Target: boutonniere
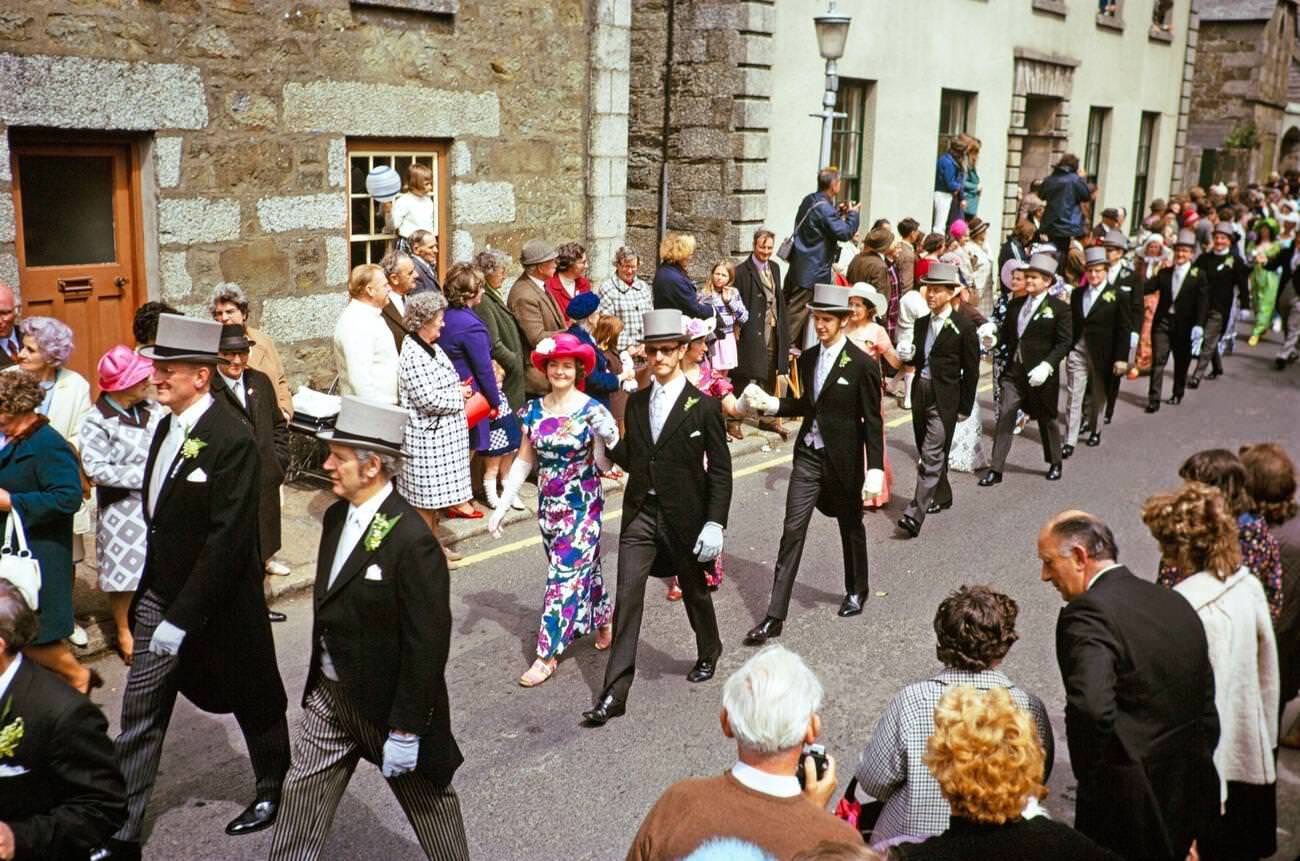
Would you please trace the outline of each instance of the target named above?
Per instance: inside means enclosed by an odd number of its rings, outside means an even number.
[[[1054,314],[1050,306],[1044,303],[1039,311],[1038,316],[1044,319],[1054,319]]]
[[[206,441],[190,436],[190,429],[186,427],[185,437],[181,449],[181,453],[183,458],[188,460],[196,458],[204,447],[208,445]]]
[[[1190,273],[1189,273],[1191,277],[1197,277],[1199,274],[1199,268],[1195,266],[1191,268]]]
[[[0,729],[0,760],[13,757],[24,733],[24,723],[22,717],[18,717]],[[0,716],[0,722],[4,721],[10,713],[12,706],[12,696],[6,703],[3,713]]]
[[[1225,264],[1228,268],[1232,268],[1234,265],[1234,258],[1231,256],[1227,256]]]
[[[685,403],[683,409],[683,413],[688,412],[695,404],[699,402],[700,398],[692,396],[688,398]]]
[[[1113,303],[1115,300],[1115,294],[1111,291],[1107,291],[1102,294],[1101,299],[1104,301]]]
[[[848,351],[842,351],[838,361],[838,367],[842,369],[848,366],[851,362],[851,358],[847,352]]]
[[[941,329],[950,329],[955,332],[959,331],[958,330],[955,324],[950,317],[945,319],[944,323]]]
[[[383,541],[402,517],[400,514],[390,519],[377,512],[371,522],[364,540],[364,547],[369,552],[375,552],[381,545]]]

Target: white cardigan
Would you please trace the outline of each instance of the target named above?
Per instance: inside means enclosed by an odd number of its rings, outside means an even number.
[[[388,404],[396,405],[398,400],[398,376],[399,356],[391,333],[382,317],[382,310],[352,298],[341,314],[334,331],[333,342],[336,366],[339,377],[338,393]]]
[[[1221,783],[1221,798],[1226,798],[1227,780],[1258,785],[1275,783],[1276,775],[1273,752],[1278,742],[1279,673],[1277,651],[1266,596],[1258,580],[1244,566],[1222,582],[1209,572],[1200,572],[1181,581],[1174,588],[1192,604],[1201,619],[1206,632],[1215,685],[1215,701],[1220,723],[1220,737],[1213,757]]]

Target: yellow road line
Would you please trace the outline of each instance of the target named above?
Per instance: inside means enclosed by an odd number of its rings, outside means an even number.
[[[533,536],[497,546],[464,557],[455,565],[458,569],[477,564],[530,547],[541,544],[541,536]],[[792,458],[792,454],[785,454],[733,471],[733,480],[738,479],[790,463]],[[618,508],[605,511],[601,521],[608,521],[621,517],[622,509]],[[886,423],[885,428],[892,428],[911,421],[910,415],[905,415]],[[977,389],[981,393],[991,390],[992,384]]]

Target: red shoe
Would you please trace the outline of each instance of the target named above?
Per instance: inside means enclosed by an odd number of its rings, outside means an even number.
[[[458,508],[451,508],[446,510],[446,519],[482,519],[484,513],[472,507],[470,511],[466,512]]]

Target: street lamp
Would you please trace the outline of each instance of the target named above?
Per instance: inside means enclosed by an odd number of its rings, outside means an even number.
[[[822,129],[819,168],[825,167],[830,163],[833,120],[847,115],[834,111],[838,86],[837,62],[844,54],[851,17],[835,13],[836,0],[828,0],[826,13],[814,18],[819,51],[826,64],[822,112],[811,115],[822,119]]]

